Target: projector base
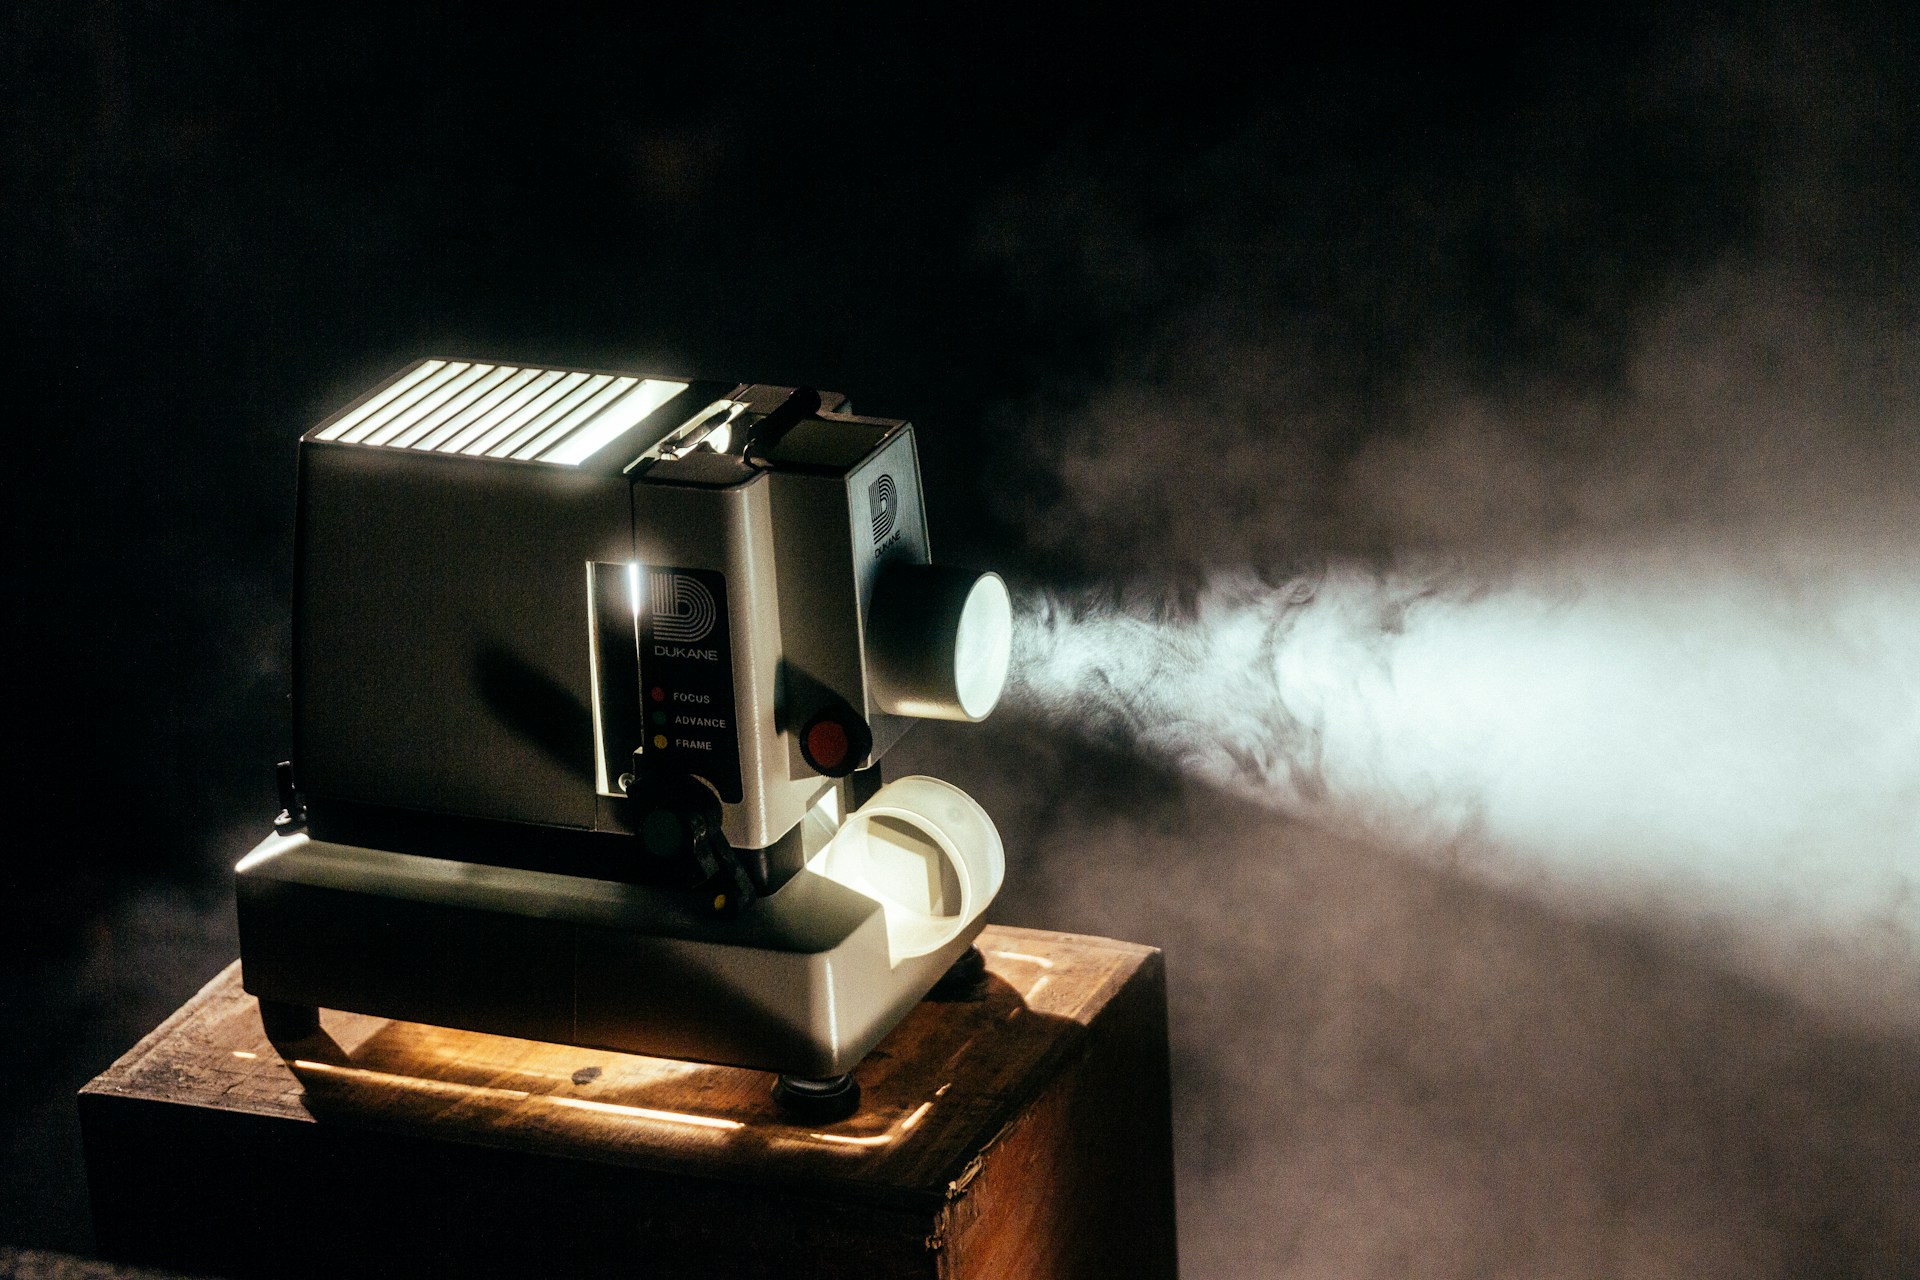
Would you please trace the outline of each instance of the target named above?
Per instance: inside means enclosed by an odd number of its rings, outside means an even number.
[[[245,987],[267,1006],[272,1038],[297,1040],[315,1025],[307,1009],[335,1009],[530,1039],[743,1067],[814,1079],[845,1075],[965,955],[985,921],[979,913],[942,948],[892,964],[883,909],[873,900],[804,869],[737,920],[718,921],[672,890],[338,845],[291,833],[267,838],[235,870]]]

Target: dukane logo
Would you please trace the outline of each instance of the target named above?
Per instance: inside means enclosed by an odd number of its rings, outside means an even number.
[[[684,644],[693,644],[705,639],[714,627],[717,615],[715,601],[708,588],[691,576],[670,570],[650,570],[649,600],[653,638],[657,641]]]
[[[898,505],[895,483],[891,475],[883,473],[869,486],[869,497],[873,540],[876,546],[884,542],[894,528]]]

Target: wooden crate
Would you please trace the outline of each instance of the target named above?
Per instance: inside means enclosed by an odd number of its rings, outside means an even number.
[[[989,973],[979,1000],[922,1003],[861,1065],[862,1106],[853,1118],[825,1126],[793,1123],[773,1106],[767,1074],[544,1044],[331,1012],[289,1063],[268,1043],[236,962],[79,1095],[99,1247],[111,1258],[215,1275],[478,1274],[776,1277],[1155,1277],[1175,1274],[1164,972],[1157,950],[1103,939],[992,926],[980,938]]]

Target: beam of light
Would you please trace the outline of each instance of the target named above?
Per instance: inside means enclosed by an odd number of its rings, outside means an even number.
[[[743,1122],[723,1118],[558,1096],[546,1096],[544,1100],[558,1106],[682,1125],[723,1130],[738,1130],[745,1127]]]
[[[808,1134],[809,1138],[828,1144],[861,1147],[874,1147],[888,1145],[894,1141],[896,1135],[890,1132],[878,1135],[860,1137],[813,1132]]]
[[[417,1089],[435,1092],[450,1092],[479,1097],[492,1097],[513,1101],[524,1101],[533,1096],[527,1091],[406,1075],[344,1065],[297,1059],[292,1062],[295,1069],[343,1077],[386,1086]]]
[[[859,1135],[836,1134],[823,1132],[807,1132],[806,1137],[810,1140],[836,1148],[869,1149],[887,1146],[901,1140],[924,1120],[933,1108],[937,1099],[944,1095],[952,1085],[948,1081],[932,1097],[923,1101],[883,1132],[877,1134]]]
[[[1889,930],[1909,952],[1920,939],[1920,560],[1903,549],[1810,545],[1766,560],[1725,546],[1575,552],[1500,575],[1337,568],[1320,577],[1272,584],[1251,574],[1216,574],[1188,605],[1088,595],[1028,599],[1018,622],[1014,705],[1129,743],[1194,777],[1308,818],[1448,860],[1465,847],[1485,852],[1484,869],[1532,883],[1544,870],[1552,881],[1745,917],[1791,917],[1818,925]]]
[[[536,1098],[530,1091],[471,1084],[381,1071],[365,1068],[300,1059],[291,1063],[296,1069],[343,1077],[381,1085],[523,1102]],[[553,1095],[537,1095],[540,1101],[558,1106],[671,1124],[730,1131],[745,1128],[744,1122],[724,1118]]]

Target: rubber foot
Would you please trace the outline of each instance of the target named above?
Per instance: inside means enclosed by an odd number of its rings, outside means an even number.
[[[858,1109],[861,1093],[859,1085],[850,1072],[836,1077],[817,1079],[782,1075],[777,1078],[771,1091],[777,1104],[792,1117],[812,1123],[824,1123],[847,1118]]]

